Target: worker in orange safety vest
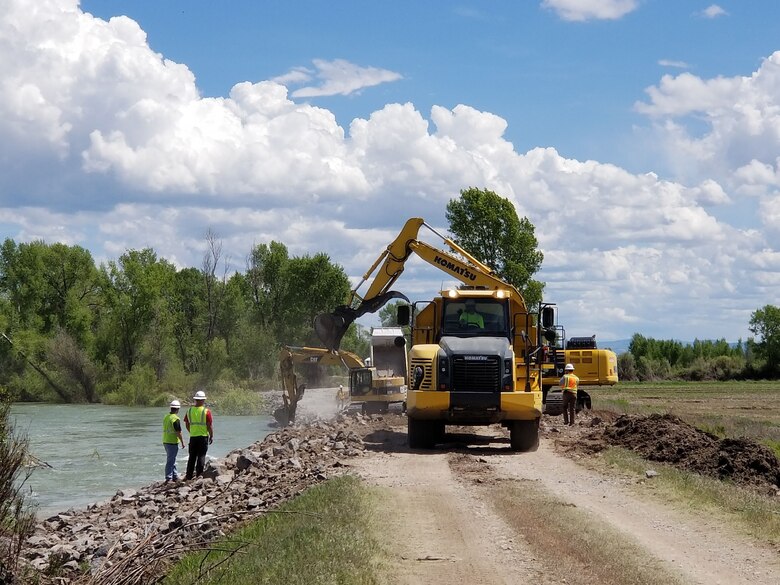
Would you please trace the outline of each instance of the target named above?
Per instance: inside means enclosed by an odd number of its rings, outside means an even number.
[[[560,387],[562,388],[563,408],[563,413],[564,425],[574,426],[575,416],[575,408],[579,383],[579,379],[574,373],[574,365],[570,363],[564,367],[564,375],[560,380]]]

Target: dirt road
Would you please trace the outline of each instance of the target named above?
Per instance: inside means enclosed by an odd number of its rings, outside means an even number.
[[[486,584],[553,583],[591,582],[567,573],[554,552],[534,551],[523,533],[513,528],[495,508],[487,493],[500,482],[530,481],[574,507],[604,521],[649,554],[665,571],[678,576],[681,583],[774,585],[780,582],[780,560],[778,552],[741,536],[717,520],[679,510],[640,496],[627,480],[603,476],[554,451],[550,439],[543,439],[538,452],[522,454],[509,452],[505,431],[497,426],[473,430],[481,436],[468,442],[462,437],[442,449],[426,452],[410,452],[405,445],[405,429],[402,416],[392,426],[365,438],[373,454],[355,462],[356,471],[369,482],[379,487],[383,497],[380,514],[385,530],[385,545],[396,563],[393,577],[398,584],[425,583],[431,585],[458,583]]]

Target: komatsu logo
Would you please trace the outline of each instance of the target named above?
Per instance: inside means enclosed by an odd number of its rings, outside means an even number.
[[[472,281],[476,280],[476,275],[469,270],[456,264],[451,261],[436,255],[434,262],[449,271],[459,275],[465,279]]]
[[[470,361],[485,361],[489,360],[487,356],[477,355],[467,355],[463,356],[465,360]]]

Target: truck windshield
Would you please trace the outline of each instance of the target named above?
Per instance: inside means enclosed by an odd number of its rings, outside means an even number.
[[[459,335],[472,333],[502,335],[506,335],[505,303],[489,298],[487,299],[460,299],[446,300],[444,308],[443,329],[443,334]]]

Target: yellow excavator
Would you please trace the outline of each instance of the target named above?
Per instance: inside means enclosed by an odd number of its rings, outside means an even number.
[[[376,311],[393,297],[408,301],[404,294],[389,290],[403,272],[407,260],[413,254],[463,283],[460,288],[446,290],[432,300],[399,305],[398,324],[411,326],[409,385],[407,397],[408,440],[410,448],[431,448],[444,439],[446,425],[487,425],[499,423],[509,429],[511,449],[517,451],[534,450],[538,445],[539,422],[542,415],[542,367],[543,328],[538,325],[538,314],[529,310],[520,292],[450,239],[441,235],[421,218],[410,218],[400,233],[368,270],[345,304],[336,308],[333,313],[318,315],[315,319],[316,332],[327,348],[335,351],[350,324],[361,315]],[[442,239],[451,252],[441,250],[419,239],[418,234],[423,226]],[[367,293],[360,295],[357,290],[372,277]]]
[[[560,325],[555,323],[547,329],[555,332],[555,341],[544,347],[543,351],[545,355],[542,381],[543,391],[544,413],[553,416],[563,414],[563,399],[559,385],[566,364],[572,364],[575,368],[574,372],[579,379],[576,407],[577,413],[585,408],[591,409],[592,401],[590,394],[583,387],[614,385],[618,383],[617,355],[610,349],[598,348],[595,335],[586,337],[572,337],[567,339],[565,329]],[[555,322],[554,305],[546,304],[542,309],[544,321]]]
[[[358,405],[364,414],[387,412],[390,404],[404,402],[406,398],[406,354],[404,346],[405,342],[400,328],[372,332],[372,365],[368,366],[354,353],[347,351],[334,351],[323,348],[309,347],[284,346],[280,351],[279,357],[283,405],[274,412],[275,419],[283,426],[294,422],[298,404],[305,392],[305,384],[299,384],[295,369],[295,364],[314,364],[318,366],[345,366],[349,371],[349,405]],[[396,332],[392,340],[387,338]]]

